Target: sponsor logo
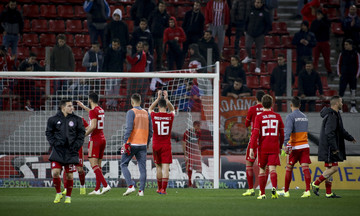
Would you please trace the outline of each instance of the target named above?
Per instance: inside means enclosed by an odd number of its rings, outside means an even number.
[[[74,126],[74,122],[72,121],[70,121],[69,124],[70,127],[73,127]]]

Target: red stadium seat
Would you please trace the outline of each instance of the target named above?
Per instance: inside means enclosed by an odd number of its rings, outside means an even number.
[[[271,49],[262,49],[262,60],[266,62],[271,61],[275,60],[274,59],[273,50]]]
[[[50,1],[48,0],[32,0],[29,2],[43,3],[47,3]]]
[[[87,20],[84,20],[83,23],[83,28],[82,32],[85,33],[89,33],[88,27]]]
[[[241,36],[243,37],[240,37],[239,43],[239,47],[241,48],[245,48],[245,36]]]
[[[252,89],[255,88],[260,88],[258,76],[248,76],[246,77],[247,83],[247,87]]]
[[[260,84],[261,88],[270,89],[270,76],[260,76]]]
[[[59,3],[65,3],[68,1],[66,0],[50,0],[50,2]]]
[[[131,5],[127,5],[125,8],[125,12],[127,13],[121,15],[123,15],[123,18],[129,18],[130,16]]]
[[[81,33],[83,29],[82,25],[82,21],[80,20],[67,20],[66,23],[66,32],[77,33]]]
[[[40,37],[40,43],[42,47],[50,46],[54,46],[56,43],[56,38],[55,34],[41,34]]]
[[[321,76],[321,80],[324,91],[326,89],[329,89],[328,83],[327,76]]]
[[[74,6],[74,13],[75,17],[80,18],[86,18],[86,13],[83,8],[83,6]]]
[[[24,17],[37,18],[40,16],[39,9],[38,5],[24,5],[23,8],[23,15]]]
[[[327,15],[328,19],[333,21],[335,20],[339,20],[339,14],[337,8],[323,8],[324,13]]]
[[[50,20],[49,23],[49,27],[48,31],[50,32],[63,33],[65,32],[65,25],[63,20]]]
[[[330,97],[336,95],[338,95],[338,92],[336,90],[326,89],[328,90],[324,90],[324,93],[323,91],[324,96],[329,96]]]
[[[73,47],[75,48],[72,48],[72,51],[74,55],[75,60],[82,60],[84,55],[82,51],[82,48],[77,47]]]
[[[239,57],[241,61],[247,56],[246,51],[245,49],[240,49],[239,56]]]
[[[268,74],[272,74],[273,70],[278,66],[277,62],[268,62],[267,65],[267,70]]]
[[[88,35],[82,35],[79,34],[75,35],[75,45],[78,47],[90,47],[91,43],[90,42],[90,36]]]
[[[30,24],[30,20],[26,19],[24,21],[24,25],[23,32],[30,32],[31,30]]]
[[[49,31],[48,26],[47,20],[43,19],[34,19],[36,20],[32,20],[31,27],[32,25],[32,31],[35,32],[47,32]]]
[[[45,59],[45,48],[43,47],[32,47],[31,50],[33,52],[36,54],[38,59],[40,60]]]
[[[292,44],[293,36],[287,35],[285,35],[281,37],[281,43],[282,47],[287,48],[295,48],[294,44],[293,46]]]
[[[37,46],[41,45],[39,43],[38,35],[36,34],[23,34],[23,44],[26,46]]]
[[[281,35],[286,34],[286,35],[290,33],[287,30],[287,26],[285,22],[273,22],[272,25],[272,31],[268,33],[273,34],[279,34]]]
[[[287,50],[285,49],[275,49],[274,52],[274,57],[276,60],[279,54],[283,54],[285,57],[286,59],[287,54]]]
[[[265,63],[262,63],[260,67],[261,73],[255,73],[256,65],[256,63],[255,62],[251,62],[249,65],[249,71],[251,74],[258,75],[267,75],[267,72],[265,68]]]
[[[49,18],[54,18],[58,17],[56,9],[56,6],[54,5],[41,5],[40,7],[41,15],[42,17]]]
[[[344,34],[344,30],[343,32],[341,23],[332,22],[331,25],[331,29],[332,33],[336,35],[337,36],[343,36]]]
[[[327,0],[327,1],[326,5],[336,7],[340,7],[340,0]]]
[[[193,8],[189,6],[185,6],[185,7],[180,5],[180,6],[177,7],[177,16],[175,17],[180,18],[185,17],[186,12],[192,9]]]
[[[75,46],[74,40],[74,36],[71,34],[67,34],[66,37],[66,44],[71,47]]]
[[[131,20],[127,20],[125,21],[128,26],[129,33],[132,33],[134,29],[134,22]]]
[[[27,47],[20,47],[19,45],[17,52],[17,56],[19,60],[22,60],[29,57],[29,48]]]
[[[66,18],[73,18],[74,16],[74,11],[72,6],[70,5],[60,5],[57,7],[58,15],[59,17]]]
[[[166,8],[167,13],[171,16],[176,16],[176,8],[174,6],[170,5]]]
[[[265,36],[264,47],[265,48],[269,48],[273,49],[282,47],[281,43],[280,42],[280,37],[278,36]]]

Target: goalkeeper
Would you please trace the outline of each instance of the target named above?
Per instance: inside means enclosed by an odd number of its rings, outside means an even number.
[[[293,166],[298,162],[300,163],[305,179],[306,189],[301,198],[310,197],[310,187],[311,177],[309,168],[309,164],[311,164],[309,147],[308,140],[308,119],[306,115],[299,110],[301,101],[299,97],[293,97],[291,101],[291,108],[292,112],[286,117],[285,126],[285,136],[283,145],[285,149],[287,156],[287,162],[285,178],[285,187],[283,193],[284,197],[290,197],[289,190],[289,186],[291,181],[292,175]]]

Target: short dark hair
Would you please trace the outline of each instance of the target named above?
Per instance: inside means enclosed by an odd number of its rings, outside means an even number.
[[[148,22],[146,18],[142,18],[141,17],[140,22],[145,22],[147,25]]]
[[[205,30],[204,32],[206,33],[207,32],[211,34],[212,36],[212,31],[210,30]]]
[[[266,93],[262,90],[256,92],[256,97],[257,101],[261,102],[262,98],[265,94]]]
[[[235,55],[231,56],[231,58],[235,58],[239,63],[240,61],[240,59],[238,55]]]
[[[268,95],[270,94],[265,94],[262,98],[262,99],[261,101],[264,108],[269,109],[271,108],[273,103],[273,99],[272,96]]]
[[[161,98],[158,103],[159,107],[164,108],[168,107],[167,106],[166,100],[163,98]]]
[[[30,52],[29,55],[29,57],[37,57],[36,53],[32,52]]]
[[[113,37],[112,42],[119,43],[120,45],[120,41],[119,38],[114,38]]]
[[[330,100],[330,105],[332,105],[330,106],[335,105],[336,102],[339,101],[339,100],[341,97],[337,95],[333,96],[332,96]]]
[[[89,98],[92,102],[97,104],[99,101],[99,97],[97,93],[93,92],[92,91],[89,95]]]
[[[344,43],[346,42],[350,44],[351,45],[353,45],[353,40],[351,39],[346,39]]]
[[[195,0],[194,3],[194,4],[197,3],[201,4],[201,1],[199,0]]]
[[[296,96],[291,99],[291,103],[295,108],[299,108],[301,103],[301,99],[297,96]]]
[[[135,102],[139,103],[140,101],[141,103],[141,95],[137,93],[133,93],[135,94],[132,94],[131,99],[132,100]]]
[[[164,1],[160,0],[158,1],[158,5],[162,4],[166,5],[166,3]]]
[[[143,46],[149,46],[149,43],[147,41],[143,41]]]
[[[307,60],[306,62],[306,66],[307,64],[311,64],[312,66],[313,62],[311,60]]]
[[[59,105],[60,111],[62,108],[63,107],[67,106],[66,105],[66,103],[71,102],[72,102],[72,99],[68,98],[64,98],[62,99],[61,100]]]
[[[236,78],[235,77],[234,82],[238,82],[243,84],[243,80],[240,78]]]
[[[199,125],[199,127],[201,123],[199,122],[201,121],[194,121],[193,124],[193,128],[195,125]]]
[[[59,39],[66,40],[66,36],[63,34],[59,34],[56,39],[59,40]]]
[[[93,45],[100,46],[99,42],[96,41],[92,43],[90,44]]]
[[[285,58],[285,55],[283,53],[279,53],[277,57],[279,58],[280,57]]]

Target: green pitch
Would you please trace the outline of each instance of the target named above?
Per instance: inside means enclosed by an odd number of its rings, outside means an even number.
[[[312,194],[312,197],[305,199],[298,198],[302,195],[302,190],[290,190],[290,198],[279,197],[279,199],[275,200],[270,199],[271,195],[270,189],[266,191],[267,200],[256,200],[256,197],[242,197],[241,194],[246,190],[236,190],[230,189],[216,190],[194,189],[168,189],[168,195],[160,195],[156,193],[154,189],[145,191],[145,197],[138,197],[135,193],[125,197],[121,196],[125,189],[121,188],[112,189],[108,194],[100,196],[79,195],[79,189],[73,189],[72,204],[64,204],[64,197],[59,204],[53,204],[55,193],[54,188],[24,188],[8,189],[0,188],[0,211],[2,216],[12,215],[13,216],[19,215],[24,216],[34,215],[39,216],[45,215],[54,216],[58,215],[67,216],[73,215],[80,216],[88,216],[92,215],[107,216],[115,215],[120,216],[130,215],[133,216],[139,215],[143,216],[148,215],[154,216],[163,215],[196,216],[201,215],[205,216],[214,215],[224,216],[241,215],[294,215],[309,216],[314,215],[318,216],[327,215],[359,215],[360,209],[360,191],[340,190],[333,191],[344,198],[337,199],[326,199],[324,196],[325,191],[320,189],[321,195],[319,198]],[[92,191],[87,188],[87,192]]]

